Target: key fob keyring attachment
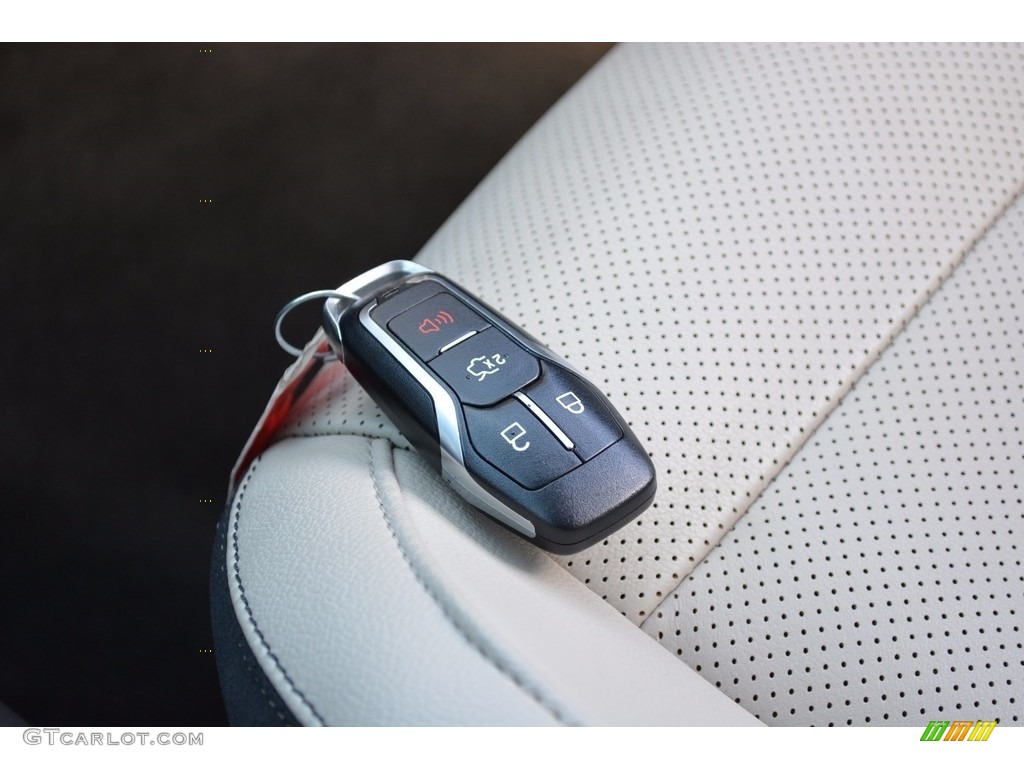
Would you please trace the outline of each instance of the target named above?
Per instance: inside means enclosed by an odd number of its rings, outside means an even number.
[[[568,554],[592,546],[635,518],[652,503],[657,485],[653,464],[634,434],[606,397],[572,366],[512,322],[449,279],[412,261],[393,261],[369,271],[333,291],[314,292],[292,302],[278,315],[277,336],[281,344],[280,322],[286,312],[302,300],[324,297],[323,328],[333,351],[413,446],[458,494],[508,528],[548,551]]]

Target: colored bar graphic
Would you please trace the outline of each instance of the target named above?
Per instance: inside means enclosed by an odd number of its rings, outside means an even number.
[[[951,725],[945,736],[944,741],[963,741],[967,736],[971,728],[974,724],[973,721],[954,721]]]
[[[939,741],[950,724],[949,721],[930,721],[920,739],[922,741]]]
[[[973,729],[968,737],[969,741],[987,741],[990,735],[996,726],[998,721],[977,721]]]
[[[990,721],[933,721],[929,721],[919,741],[987,741],[999,721]]]

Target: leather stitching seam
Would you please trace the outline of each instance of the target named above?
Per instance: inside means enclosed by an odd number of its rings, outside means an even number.
[[[251,681],[265,698],[267,704],[278,718],[287,725],[287,715],[279,707],[270,694],[265,688],[255,668],[256,662],[253,656],[249,653],[243,642],[239,641],[237,647],[240,654],[243,666]],[[226,557],[226,535],[219,547],[220,561],[218,572],[222,579],[227,580]],[[226,521],[220,521],[217,526],[217,536],[220,541],[222,526],[226,527]]]
[[[238,520],[240,515],[241,505],[249,482],[252,478],[260,462],[261,457],[257,457],[250,468],[236,497],[234,520],[232,526],[232,566],[236,585],[250,625],[268,656],[273,662],[276,668],[280,671],[291,690],[308,708],[320,725],[326,725],[324,719],[298,687],[285,669],[277,655],[273,651],[258,625],[245,593],[240,574],[239,561],[238,532]]]
[[[373,454],[373,442],[369,440],[369,468],[375,496],[385,524],[411,574],[439,609],[449,623],[464,640],[518,688],[545,709],[561,725],[572,725],[553,703],[547,700],[543,694],[528,683],[498,657],[486,649],[471,636],[422,576],[412,561],[393,526],[379,489]]]

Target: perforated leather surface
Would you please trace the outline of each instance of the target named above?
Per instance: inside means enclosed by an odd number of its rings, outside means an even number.
[[[659,474],[659,492],[654,507],[609,541],[560,562],[637,624],[644,620],[721,538],[1016,194],[1024,177],[1022,50],[1004,46],[841,46],[619,46],[561,101],[494,170],[417,257],[475,292],[583,369],[622,411],[651,453]],[[296,417],[284,435],[361,434],[403,441],[340,366],[332,367],[335,382],[316,406]]]
[[[930,719],[999,719],[1002,724],[1024,722],[1024,420],[1024,203],[1019,201],[973,252],[721,543],[645,623],[643,628],[760,719],[771,724],[919,724]]]

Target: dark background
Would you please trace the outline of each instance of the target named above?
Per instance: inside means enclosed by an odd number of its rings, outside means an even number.
[[[209,626],[207,573],[216,517],[223,506],[229,470],[289,358],[272,340],[272,319],[283,302],[310,289],[333,287],[379,262],[412,256],[520,136],[609,48],[605,44],[427,45],[228,45],[200,43],[165,45],[0,45],[0,298],[6,329],[0,379],[3,434],[0,469],[4,524],[0,538],[0,700],[35,725],[223,725]]]

